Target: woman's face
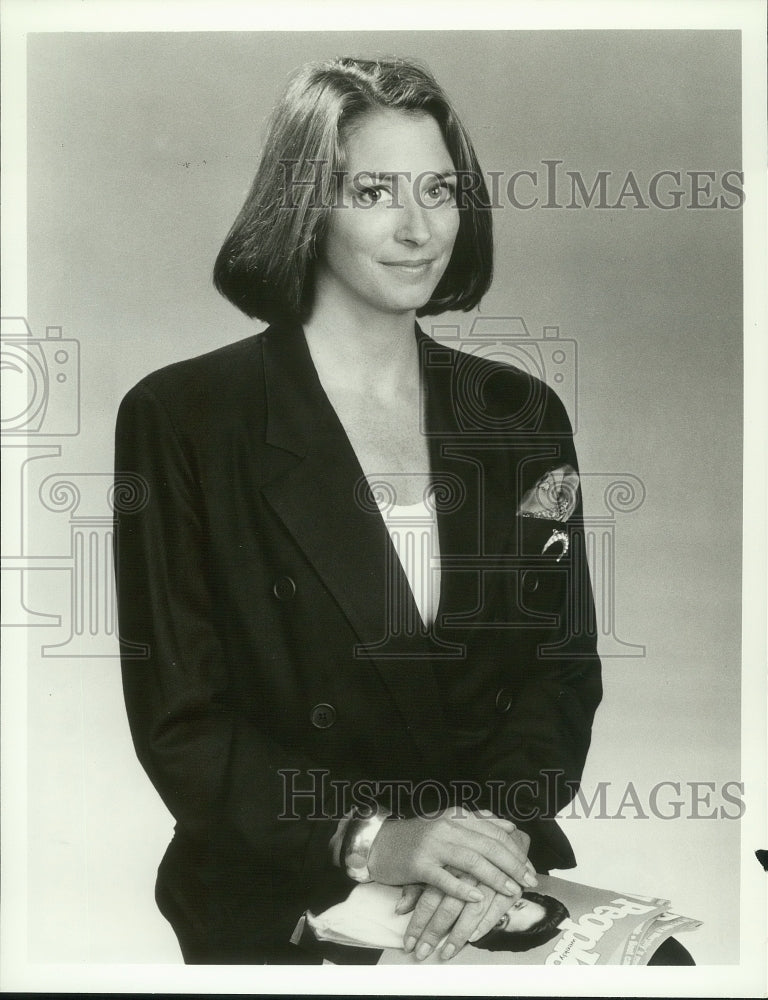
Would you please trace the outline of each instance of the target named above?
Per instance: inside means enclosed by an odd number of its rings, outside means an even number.
[[[455,168],[436,121],[430,115],[385,110],[362,117],[350,130],[345,143],[347,170],[338,204],[332,208],[328,233],[319,259],[316,278],[318,293],[342,297],[348,301],[389,314],[409,312],[423,306],[430,298],[450,260],[459,224],[455,195]]]
[[[542,905],[531,900],[521,897],[507,911],[494,929],[512,932],[528,930],[542,920],[546,915],[546,911]]]

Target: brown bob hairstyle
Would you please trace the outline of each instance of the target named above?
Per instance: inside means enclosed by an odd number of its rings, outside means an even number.
[[[269,322],[287,319],[306,319],[312,308],[315,260],[321,253],[329,219],[345,170],[344,140],[349,129],[360,116],[384,109],[430,114],[437,122],[459,178],[458,202],[460,222],[452,257],[431,299],[417,313],[431,316],[447,310],[469,310],[479,303],[491,283],[493,264],[492,222],[488,194],[471,140],[449,100],[429,71],[413,61],[396,58],[367,60],[344,57],[323,63],[306,65],[294,76],[272,115],[261,159],[251,189],[216,259],[213,276],[216,289],[247,315]]]

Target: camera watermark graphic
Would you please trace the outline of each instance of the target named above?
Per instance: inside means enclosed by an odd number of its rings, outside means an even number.
[[[80,341],[64,336],[62,326],[48,326],[44,337],[35,337],[24,317],[3,317],[2,322],[2,465],[4,508],[2,529],[3,627],[42,628],[58,632],[38,647],[41,657],[111,658],[119,655],[113,560],[113,517],[123,509],[138,509],[148,502],[148,485],[135,475],[114,480],[112,473],[50,471],[50,460],[62,460],[62,438],[76,437],[81,431]],[[123,655],[143,657],[147,649],[124,643]]]
[[[576,472],[571,428],[578,429],[578,345],[553,325],[544,327],[541,336],[533,337],[521,316],[476,316],[468,325],[432,323],[432,338],[422,342],[421,430],[432,450],[432,471],[421,484],[422,505],[404,503],[403,496],[413,497],[414,478],[385,472],[359,480],[355,500],[363,511],[380,513],[389,531],[381,533],[387,580],[380,639],[356,649],[358,657],[466,658],[471,632],[498,632],[499,656],[505,642],[524,642],[536,630],[547,637],[528,652],[534,664],[557,658],[593,658],[595,641],[602,657],[644,657],[645,645],[621,638],[617,621],[616,590],[617,520],[638,510],[645,498],[645,486],[635,474]],[[430,386],[439,382],[450,411],[436,415],[430,404]],[[590,494],[588,516],[580,509],[583,488]]]
[[[0,321],[0,363],[2,370],[2,435],[74,436],[80,432],[80,360],[79,343],[76,339],[63,337],[61,326],[47,326],[44,338],[34,338],[25,317],[3,317]]]
[[[431,323],[431,336],[438,344],[453,347],[472,357],[514,366],[532,377],[524,392],[509,392],[501,407],[490,398],[493,390],[492,382],[497,376],[488,366],[466,365],[457,366],[452,355],[429,343],[425,347],[424,363],[434,368],[443,365],[453,369],[452,401],[458,427],[466,433],[473,430],[504,435],[516,432],[527,433],[540,429],[545,415],[544,383],[552,386],[569,414],[574,434],[578,426],[578,393],[577,382],[578,354],[576,340],[561,336],[559,325],[544,326],[541,335],[533,336],[521,316],[490,316],[481,314],[475,317],[467,330],[456,324]],[[432,431],[425,423],[421,431],[428,435]]]
[[[615,571],[617,518],[638,509],[646,495],[638,477],[590,472],[576,474],[570,452],[571,428],[578,429],[578,344],[551,324],[534,337],[521,316],[477,316],[465,326],[435,322],[422,346],[424,369],[447,388],[448,412],[436,417],[423,399],[421,429],[431,450],[430,472],[420,477],[387,472],[359,481],[354,499],[361,509],[382,519],[383,600],[379,635],[353,650],[358,659],[462,660],[467,657],[467,645],[480,631],[497,632],[498,649],[538,632],[543,636],[530,654],[533,664],[559,657],[593,656],[583,638],[597,638],[601,657],[645,655],[645,646],[621,638],[617,624]],[[14,316],[3,323],[4,379],[9,381],[13,405],[3,411],[3,487],[7,498],[2,567],[7,585],[2,626],[43,627],[60,632],[39,647],[42,657],[116,657],[120,654],[113,569],[114,519],[150,503],[148,485],[133,475],[48,470],[48,460],[61,458],[60,437],[80,432],[79,342],[50,326],[45,338],[34,338],[26,320]],[[591,493],[589,517],[567,522],[587,484]],[[122,656],[145,658],[147,648],[123,642]],[[49,542],[38,529],[45,520],[51,529]],[[596,600],[590,599],[590,574]]]

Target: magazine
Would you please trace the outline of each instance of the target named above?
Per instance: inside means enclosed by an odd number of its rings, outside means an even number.
[[[468,944],[450,961],[462,964],[588,965],[644,965],[667,937],[701,927],[701,921],[671,913],[669,900],[591,887],[552,876],[539,875],[536,893],[562,905],[556,910],[562,917],[547,941],[518,951],[522,940],[518,937],[513,950],[505,949],[505,940],[511,944],[514,933],[496,929],[473,944]],[[401,893],[400,887],[369,883],[356,886],[346,900],[316,915],[308,911],[302,916],[292,938],[295,943],[321,953],[331,962],[359,964],[411,964],[417,961],[412,953],[404,952],[403,939],[411,914],[399,915],[394,912]],[[424,962],[441,963],[438,947]]]

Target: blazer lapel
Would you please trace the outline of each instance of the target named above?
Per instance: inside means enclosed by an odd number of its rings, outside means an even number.
[[[267,405],[267,443],[285,453],[279,463],[280,473],[261,488],[263,493],[328,588],[360,640],[355,652],[363,667],[373,661],[403,715],[412,738],[425,758],[436,760],[444,743],[444,721],[439,690],[431,666],[436,639],[426,630],[407,631],[404,621],[421,621],[388,532],[348,438],[318,378],[301,326],[289,325],[264,332],[263,341]]]
[[[471,390],[472,372],[465,365],[474,363],[469,356],[440,345],[417,329],[426,399],[425,431],[428,435],[433,484],[436,490],[442,575],[438,634],[450,634],[451,629],[487,625],[490,607],[501,576],[492,570],[504,551],[516,508],[515,490],[509,471],[509,443],[467,420],[467,394]]]

